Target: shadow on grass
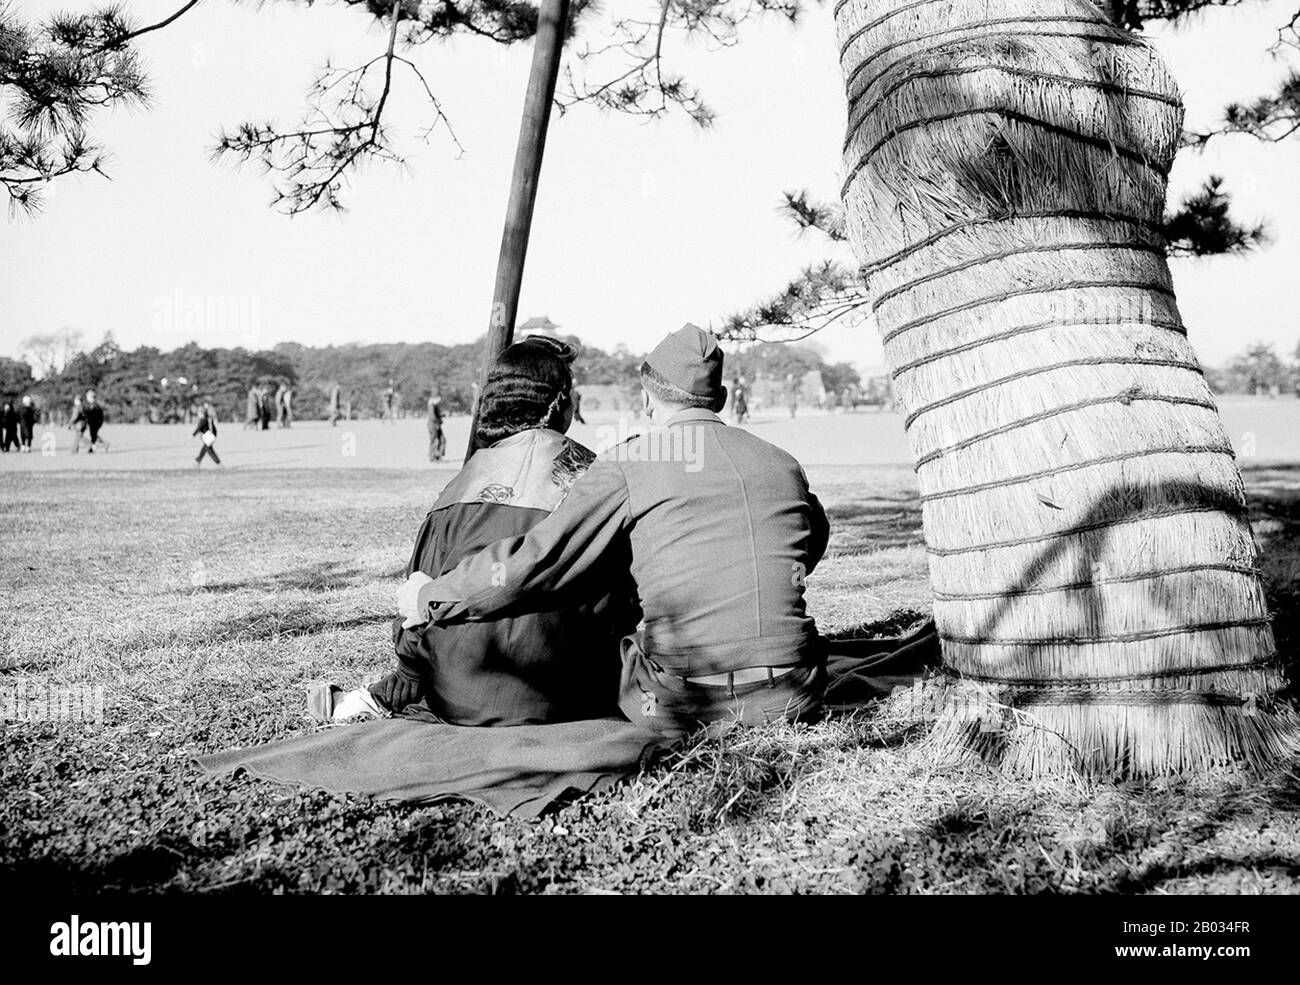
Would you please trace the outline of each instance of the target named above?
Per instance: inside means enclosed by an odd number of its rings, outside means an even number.
[[[227,643],[266,643],[289,637],[311,636],[390,624],[395,614],[391,612],[372,613],[340,619],[329,608],[313,602],[297,602],[254,608],[211,622],[188,625],[176,632],[143,632],[119,644],[116,648],[122,652],[137,652],[156,648],[181,646],[196,647]]]
[[[230,593],[248,589],[279,591],[291,590],[314,591],[329,591],[352,587],[375,580],[373,576],[367,574],[354,565],[331,560],[327,560],[295,568],[242,579],[207,583],[201,587],[200,592],[221,593]],[[191,594],[194,590],[188,586],[177,590],[179,594]]]
[[[67,894],[110,891],[128,892],[159,888],[171,883],[190,860],[187,854],[162,844],[136,847],[100,865],[90,864],[64,857],[47,856],[9,864],[0,868],[4,883],[10,891]]]
[[[918,492],[895,498],[872,497],[856,498],[830,504],[825,509],[831,525],[831,549],[838,555],[852,555],[892,548],[918,547],[924,544],[921,528],[921,506]]]
[[[891,613],[883,619],[865,622],[858,625],[830,631],[824,634],[825,638],[833,642],[852,640],[889,640],[891,645],[897,637],[905,637],[920,629],[933,618],[930,613],[915,609],[903,608]]]
[[[224,831],[211,845],[199,846],[181,838],[164,836],[147,844],[138,844],[112,857],[86,860],[56,854],[0,864],[0,877],[10,892],[66,895],[108,892],[196,892],[208,894],[296,892],[373,892],[385,888],[410,890],[466,854],[455,826],[441,820],[418,824],[410,834],[390,842],[377,835],[366,851],[358,851],[358,840],[350,831],[354,824],[366,827],[377,820],[382,831],[385,817],[409,815],[408,810],[348,804],[341,809],[326,801],[324,814],[342,821],[320,831],[295,819],[283,825],[273,846],[246,836],[229,837]],[[229,822],[240,805],[225,805],[204,818],[207,824]],[[279,796],[279,802],[303,804],[307,810],[319,807],[323,800],[308,794],[297,797]],[[263,808],[277,803],[274,793],[256,798]]]
[[[1234,847],[1230,842],[1259,830],[1261,816],[1278,809],[1294,809],[1300,802],[1300,779],[1283,769],[1263,778],[1226,782],[1210,791],[1133,781],[1116,787],[1116,796],[1090,822],[1080,818],[1082,829],[1073,829],[1070,812],[1053,816],[1036,797],[1019,806],[999,807],[982,802],[962,803],[925,826],[919,834],[931,881],[942,875],[950,860],[963,859],[963,865],[953,865],[954,884],[967,892],[1071,892],[1137,894],[1162,891],[1170,880],[1238,874],[1274,874],[1290,880],[1300,877],[1300,857],[1270,845],[1265,848]]]
[[[1170,864],[1158,864],[1150,866],[1117,881],[1113,888],[1115,892],[1126,894],[1139,894],[1156,889],[1169,880],[1201,876],[1209,877],[1238,871],[1256,874],[1267,873],[1300,879],[1300,860],[1272,854],[1248,854],[1239,855],[1214,855],[1189,863],[1180,861]]]
[[[1300,857],[1283,855],[1273,848],[1266,851],[1224,851],[1225,846],[1206,847],[1203,857],[1189,858],[1189,850],[1208,845],[1238,822],[1254,828],[1249,818],[1260,809],[1296,808],[1300,786],[1290,773],[1276,773],[1264,780],[1261,791],[1253,780],[1248,788],[1232,783],[1203,806],[1190,809],[1156,793],[1147,803],[1165,806],[1155,817],[1145,813],[1132,817],[1121,812],[1106,819],[1107,841],[1094,850],[1098,861],[1113,865],[1126,853],[1133,855],[1132,863],[1118,867],[1111,891],[1128,894],[1157,891],[1170,879],[1214,876],[1233,872],[1274,873],[1289,878],[1300,877]],[[1177,858],[1142,861],[1144,852],[1160,844],[1177,844]],[[1136,794],[1151,794],[1145,784],[1136,786]],[[1256,799],[1246,795],[1249,789],[1262,795]]]
[[[51,657],[40,657],[7,662],[0,657],[0,675],[11,673],[27,673],[52,667],[57,662]]]
[[[179,836],[162,835],[156,841],[135,847],[96,866],[92,865],[77,869],[64,863],[67,875],[74,880],[83,881],[98,891],[136,891],[168,885],[182,874],[208,861],[229,855],[233,847],[223,841],[216,845],[200,847]]]
[[[1300,698],[1300,656],[1296,653],[1300,640],[1300,465],[1281,465],[1242,470],[1249,489],[1250,518],[1261,552],[1260,563],[1278,651],[1282,656],[1288,696]]]
[[[342,619],[331,619],[316,606],[305,604],[284,606],[274,610],[259,610],[225,619],[196,631],[201,642],[232,641],[268,641],[287,636],[306,636],[391,623],[393,613],[382,613]]]
[[[676,770],[689,764],[692,769],[691,779],[676,791],[680,798],[677,808],[679,822],[684,830],[697,834],[708,832],[722,825],[741,823],[769,809],[773,797],[786,794],[794,788],[799,745],[780,739],[771,728],[746,729],[716,728],[703,729],[690,744],[667,755],[664,760]]]

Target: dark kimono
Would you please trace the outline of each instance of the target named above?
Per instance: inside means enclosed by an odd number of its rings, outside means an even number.
[[[403,630],[400,616],[394,623],[394,638],[400,673],[410,679],[419,676],[428,710],[448,723],[477,726],[536,724],[618,716],[619,639],[633,630],[640,617],[626,559],[613,556],[597,570],[550,600],[545,611],[508,611],[492,621],[446,626],[428,624]],[[477,452],[444,490],[419,531],[407,573],[419,570],[434,578],[452,569],[464,558],[504,538],[522,536],[554,510],[595,456],[587,449],[554,431],[532,428]]]

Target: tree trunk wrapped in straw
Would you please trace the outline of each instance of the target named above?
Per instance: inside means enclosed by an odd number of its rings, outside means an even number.
[[[1107,774],[1158,775],[1237,759],[1262,764],[1296,748],[1295,712],[1273,702],[1282,682],[1234,454],[1176,308],[1159,225],[1182,113],[1175,85],[1155,53],[1084,0],[838,0],[835,11],[849,104],[843,193],[849,236],[865,274],[917,465],[938,625],[953,697],[991,696],[998,722],[948,712],[935,740],[1032,773],[1073,767]]]

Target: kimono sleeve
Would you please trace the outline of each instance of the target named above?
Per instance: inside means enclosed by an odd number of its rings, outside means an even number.
[[[419,570],[433,576],[440,572],[444,556],[445,526],[443,513],[430,512],[424,520],[416,537],[411,557],[407,566],[407,575]],[[398,671],[411,680],[420,680],[420,669],[428,664],[432,654],[425,633],[428,624],[408,629],[403,628],[403,618],[399,615],[392,623],[393,641],[398,664]]]

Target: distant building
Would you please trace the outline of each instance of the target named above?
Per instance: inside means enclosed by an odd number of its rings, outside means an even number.
[[[517,338],[522,338],[528,335],[537,334],[556,335],[561,326],[551,321],[548,316],[543,315],[539,317],[535,316],[528,319],[521,324],[517,325],[515,334]]]

